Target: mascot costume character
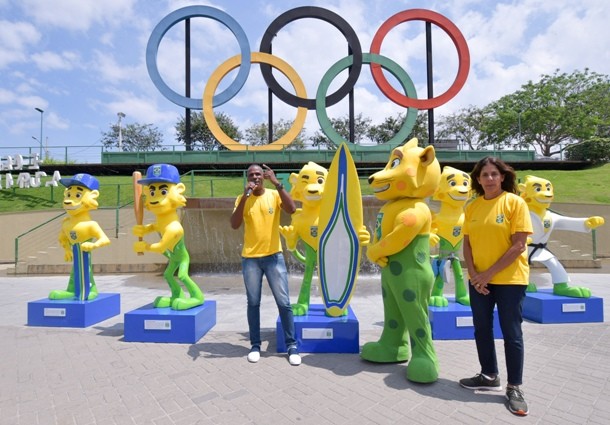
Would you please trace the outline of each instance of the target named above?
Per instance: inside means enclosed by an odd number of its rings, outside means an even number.
[[[580,232],[588,232],[604,224],[604,217],[596,216],[585,218],[576,218],[566,217],[553,212],[549,209],[554,197],[554,190],[550,181],[530,175],[527,175],[524,182],[518,186],[521,197],[525,199],[529,209],[533,228],[533,233],[528,241],[529,261],[537,261],[543,263],[551,275],[553,286],[553,294],[562,296],[582,298],[588,298],[592,295],[590,289],[583,287],[569,286],[570,279],[565,269],[556,257],[546,246],[553,230],[564,230]],[[528,292],[536,292],[537,288],[533,282],[528,285]]]
[[[54,290],[50,292],[49,299],[60,300],[64,299],[93,300],[98,296],[98,292],[93,275],[92,264],[90,260],[91,251],[111,243],[97,222],[92,220],[89,212],[98,208],[99,182],[95,177],[85,173],[80,173],[71,178],[60,178],[60,183],[65,186],[63,202],[63,207],[67,214],[62,223],[59,241],[64,250],[64,257],[67,262],[73,261],[73,266],[70,276],[67,290]]]
[[[377,342],[366,343],[362,348],[361,357],[371,362],[388,363],[409,361],[406,373],[407,380],[420,383],[430,383],[438,380],[439,364],[433,344],[428,313],[428,304],[434,280],[430,257],[431,212],[424,198],[432,196],[438,187],[440,178],[440,168],[433,146],[419,147],[417,139],[412,139],[404,145],[393,150],[385,168],[369,177],[369,182],[377,198],[386,202],[378,212],[373,243],[367,248],[367,257],[381,267],[381,280],[384,314],[384,325],[381,337]]]
[[[165,256],[170,260],[163,275],[171,290],[171,296],[161,296],[155,299],[154,306],[158,308],[169,307],[174,310],[187,310],[201,305],[205,302],[202,291],[189,275],[190,258],[184,242],[184,231],[178,216],[177,208],[182,207],[186,204],[186,198],[182,195],[186,188],[180,181],[179,171],[173,165],[165,164],[156,164],[149,167],[145,178],[137,182],[144,186],[144,207],[155,216],[156,222],[146,225],[138,224],[133,227],[133,233],[140,238],[149,233],[155,232],[160,235],[160,242],[149,244],[142,240],[135,242],[134,251],[138,253],[145,252],[155,252]],[[175,278],[176,270],[178,279],[185,285],[190,297],[186,297],[179,282]],[[139,198],[134,201],[139,202]]]
[[[438,214],[433,214],[431,242],[432,246],[439,244],[439,253],[431,259],[435,276],[435,280],[430,301],[430,305],[438,307],[448,307],[448,299],[443,296],[444,285],[447,280],[446,269],[448,262],[452,270],[455,283],[455,302],[466,306],[470,305],[468,291],[464,283],[463,273],[459,255],[463,240],[462,228],[464,220],[464,207],[470,196],[471,180],[469,174],[445,165],[442,172],[439,186],[432,199],[440,202],[440,208]]]
[[[291,225],[280,227],[280,232],[286,243],[287,248],[305,267],[303,278],[297,302],[292,307],[294,316],[302,316],[307,314],[310,303],[311,283],[316,264],[318,244],[318,223],[321,202],[328,173],[327,169],[313,162],[309,162],[297,173],[291,173],[289,180],[291,187],[290,194],[293,200],[301,202],[302,207],[297,209],[291,217]],[[304,255],[297,250],[297,244],[300,239],[303,243],[305,250]]]

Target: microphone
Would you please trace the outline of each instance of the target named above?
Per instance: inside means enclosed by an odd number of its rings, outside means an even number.
[[[246,194],[246,198],[248,198],[252,193],[252,188],[248,188]]]

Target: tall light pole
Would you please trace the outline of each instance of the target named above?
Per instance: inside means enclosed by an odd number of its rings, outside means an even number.
[[[33,108],[39,112],[40,112],[40,140],[39,138],[40,146],[40,159],[44,158],[43,157],[43,152],[42,154],[43,148],[42,144],[43,138],[43,118],[44,110],[41,109],[37,107],[36,108]]]
[[[118,119],[118,145],[119,151],[122,151],[123,150],[122,145],[122,133],[121,120],[126,116],[124,113],[120,112],[117,113]]]

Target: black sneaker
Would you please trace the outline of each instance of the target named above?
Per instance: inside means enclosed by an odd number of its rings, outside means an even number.
[[[494,379],[489,379],[482,374],[478,374],[471,378],[460,379],[459,383],[462,387],[474,390],[482,390],[497,391],[501,391],[502,389],[499,376]]]
[[[524,394],[522,390],[518,388],[512,387],[507,387],[506,396],[508,403],[507,402],[509,411],[516,415],[525,416],[529,414],[528,406],[524,398]]]

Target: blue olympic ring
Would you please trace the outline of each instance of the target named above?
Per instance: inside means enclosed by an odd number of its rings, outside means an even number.
[[[174,11],[161,20],[154,28],[149,39],[146,50],[146,62],[149,75],[153,83],[165,97],[177,105],[196,110],[202,108],[202,99],[188,98],[177,93],[164,82],[158,70],[157,63],[157,55],[160,43],[163,37],[172,26],[181,21],[191,17],[206,17],[211,18],[226,26],[236,37],[240,47],[242,57],[250,58],[251,54],[249,43],[246,35],[241,26],[229,15],[218,9],[206,6],[189,6]],[[247,80],[250,70],[251,61],[242,61],[240,68],[234,81],[222,92],[213,97],[213,106],[220,106],[234,97],[241,89]]]

